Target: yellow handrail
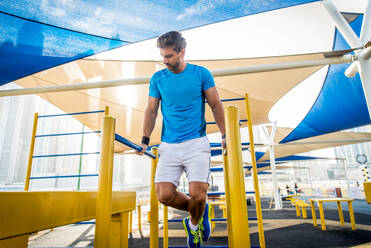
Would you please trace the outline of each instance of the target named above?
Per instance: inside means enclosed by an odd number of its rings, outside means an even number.
[[[32,132],[30,149],[28,163],[27,171],[26,176],[24,191],[28,191],[29,189],[30,175],[31,177],[32,163],[33,155],[34,151],[35,139],[37,129],[38,119],[38,113],[35,113],[34,116],[33,130]]]

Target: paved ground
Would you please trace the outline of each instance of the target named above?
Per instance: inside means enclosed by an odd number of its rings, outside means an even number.
[[[310,210],[308,209],[308,219],[297,218],[295,209],[287,202],[284,203],[284,210],[269,210],[269,199],[263,199],[262,204],[266,246],[271,247],[354,247],[360,248],[367,247],[371,247],[371,205],[367,205],[364,201],[357,201],[354,205],[355,215],[357,230],[352,231],[349,221],[349,215],[346,207],[344,210],[345,227],[340,226],[339,222],[337,209],[331,205],[325,206],[325,214],[327,231],[321,231],[320,225],[317,227],[313,227]],[[52,231],[41,232],[30,239],[29,247],[92,247],[94,236],[94,225],[71,225],[66,227],[57,228]],[[149,247],[149,226],[146,221],[147,217],[143,216],[142,232],[137,231],[136,219],[133,220],[133,232],[130,236],[129,243],[129,248],[145,247]],[[183,246],[186,244],[184,231],[181,223],[169,223],[169,246]],[[218,222],[210,240],[203,244],[208,246],[215,245],[227,245],[227,240],[226,223]],[[257,221],[249,221],[251,245],[259,245],[257,225]],[[248,213],[249,217],[256,217],[255,205],[248,206]],[[170,218],[180,218],[186,215],[181,211],[173,211]],[[216,217],[221,217],[222,212],[217,210]],[[159,242],[161,248],[162,246],[162,237]],[[317,209],[317,218],[319,218],[319,213]]]

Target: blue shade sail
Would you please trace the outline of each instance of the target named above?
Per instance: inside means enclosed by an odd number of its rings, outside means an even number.
[[[343,74],[350,64],[339,64],[329,66],[328,72],[322,88],[315,102],[310,110],[299,125],[287,136],[279,143],[284,143],[306,138],[325,134],[369,124],[371,123],[360,78],[358,73],[354,78],[348,78]],[[341,50],[350,48],[347,43],[338,31],[336,30],[334,42],[334,50]],[[359,15],[351,24],[352,29],[359,35],[361,30],[363,15]]]
[[[7,83],[26,76],[70,61],[78,59],[113,48],[121,46],[126,43],[121,41],[113,40],[75,32],[62,29],[26,20],[12,16],[0,13],[0,85]]]
[[[69,0],[55,1],[2,0],[0,4],[0,85],[4,84],[40,71],[81,58],[117,47],[155,37],[170,30],[183,30],[235,18],[312,2],[314,0],[293,0],[287,1],[277,0],[261,1],[257,0],[251,1],[190,1],[186,0],[176,1],[154,1],[142,0],[124,1],[120,0],[106,1],[85,1],[79,0],[73,1]]]

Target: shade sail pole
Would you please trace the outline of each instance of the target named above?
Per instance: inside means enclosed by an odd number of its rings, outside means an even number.
[[[215,70],[211,72],[214,77],[219,77],[264,72],[292,69],[321,66],[333,64],[337,64],[350,63],[356,59],[354,55],[346,54],[346,55],[330,57],[326,58],[309,60],[304,60],[271,64],[260,65],[245,67],[231,68]],[[97,82],[82,83],[76,84],[58,85],[43,87],[38,87],[21,89],[5,90],[0,90],[0,97],[21,95],[36,94],[57,92],[70,91],[82,90],[98,88],[115,87],[119,86],[148,84],[150,77],[139,77],[137,78],[110,80]]]

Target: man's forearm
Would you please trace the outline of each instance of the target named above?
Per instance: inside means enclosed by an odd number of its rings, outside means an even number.
[[[214,117],[214,118],[219,129],[221,134],[224,135],[225,133],[225,123],[224,108],[222,103],[220,101],[216,106],[216,107],[212,109]]]
[[[143,131],[143,136],[150,137],[155,125],[155,122],[157,117],[157,113],[151,112],[150,110],[146,110],[144,118]]]

